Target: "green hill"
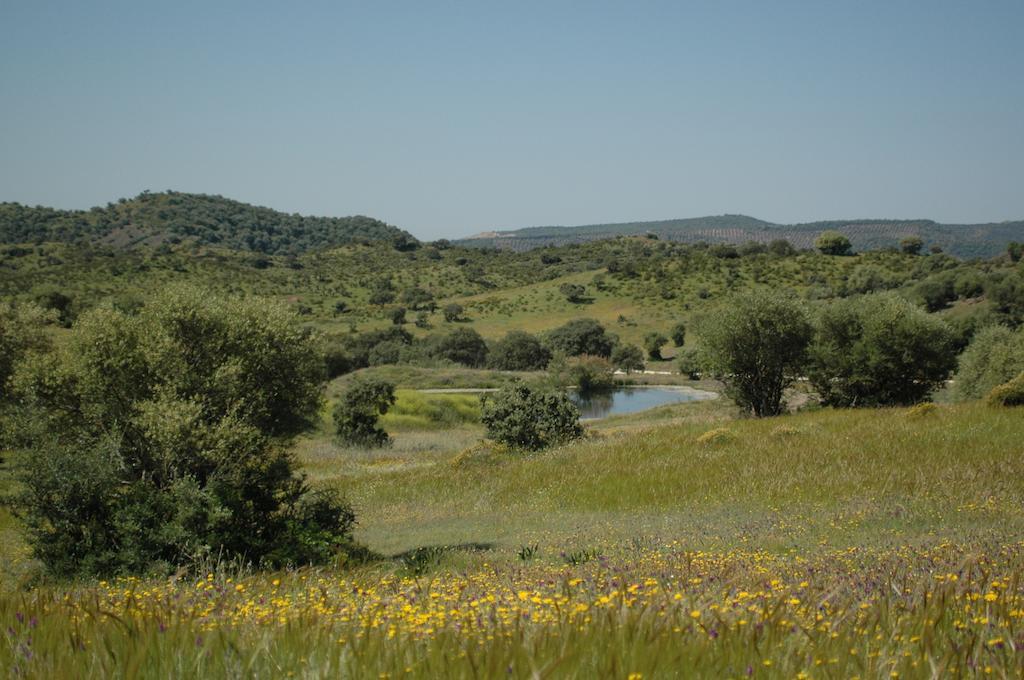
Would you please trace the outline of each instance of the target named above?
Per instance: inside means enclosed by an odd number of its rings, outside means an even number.
[[[935,245],[960,258],[992,257],[1003,251],[1009,242],[1024,240],[1024,221],[980,224],[942,224],[929,220],[866,219],[825,221],[789,225],[772,223],[742,215],[723,215],[696,218],[641,222],[601,224],[570,227],[534,227],[514,230],[485,232],[457,242],[462,245],[480,247],[495,247],[522,251],[540,247],[563,245],[617,237],[650,234],[664,240],[694,243],[698,242],[739,244],[748,241],[766,243],[776,239],[785,239],[798,248],[811,248],[816,235],[825,230],[834,229],[845,234],[859,251],[896,247],[902,238],[912,235],[923,237],[926,247]]]
[[[339,217],[315,217],[284,213],[269,208],[250,205],[218,196],[167,191],[159,193],[144,192],[137,197],[86,210],[58,210],[39,206],[31,207],[15,203],[0,203],[0,243],[60,242],[85,243],[123,248],[185,242],[273,254],[298,253],[366,240],[412,239],[406,232],[378,220],[363,216]]]

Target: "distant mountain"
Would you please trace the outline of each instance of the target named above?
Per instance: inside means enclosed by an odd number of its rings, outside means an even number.
[[[375,219],[363,216],[343,217],[313,217],[289,214],[212,195],[169,192],[158,193],[145,192],[136,197],[88,210],[59,210],[43,207],[30,207],[15,203],[0,203],[0,243],[20,243],[50,241],[87,243],[124,248],[146,245],[153,246],[168,242],[186,242],[273,254],[297,253],[364,240],[404,239],[415,240],[406,232]]]
[[[924,239],[926,247],[938,245],[946,252],[961,258],[991,257],[1003,252],[1010,241],[1024,241],[1024,221],[981,224],[940,224],[930,220],[905,220],[871,219],[826,221],[791,225],[775,224],[744,215],[722,215],[696,218],[655,221],[588,225],[572,227],[532,227],[515,230],[486,232],[457,241],[458,245],[523,250],[625,236],[652,234],[663,240],[686,242],[728,243],[739,244],[747,241],[768,242],[775,239],[785,239],[798,248],[812,248],[815,237],[824,230],[838,230],[848,237],[856,250],[872,250],[898,246],[900,239],[910,235],[917,235]]]

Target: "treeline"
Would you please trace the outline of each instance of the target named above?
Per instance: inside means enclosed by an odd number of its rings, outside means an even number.
[[[87,243],[109,245],[123,248],[140,244],[155,245],[185,241],[268,254],[297,254],[365,240],[394,240],[399,247],[414,246],[416,242],[409,234],[378,220],[363,216],[341,217],[313,217],[285,213],[216,196],[168,191],[159,193],[144,192],[133,199],[125,199],[89,210],[61,210],[10,203],[0,203],[0,242],[10,244],[52,242]]]

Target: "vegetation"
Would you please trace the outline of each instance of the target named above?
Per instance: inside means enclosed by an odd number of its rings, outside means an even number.
[[[846,236],[837,231],[830,230],[821,233],[815,240],[814,246],[822,253],[826,255],[841,256],[850,254],[852,248],[852,244]]]
[[[512,331],[503,338],[494,344],[488,355],[488,365],[494,369],[510,371],[531,371],[544,369],[550,361],[551,353],[537,338],[523,331]]]
[[[379,379],[358,377],[349,383],[334,407],[333,414],[336,435],[344,444],[373,447],[386,445],[389,440],[388,434],[377,425],[379,416],[385,415],[396,400],[394,385]]]
[[[97,309],[82,316],[61,351],[22,363],[11,382],[14,393],[29,410],[22,431],[24,453],[16,459],[21,490],[14,503],[23,520],[34,555],[55,574],[136,573],[195,563],[213,556],[272,564],[323,562],[350,543],[353,513],[330,492],[309,490],[286,447],[289,438],[304,429],[319,409],[322,360],[315,345],[282,308],[253,301],[212,298],[193,289],[172,290],[151,301],[136,318],[111,309]]]
[[[643,351],[635,345],[629,344],[619,344],[613,351],[611,358],[611,362],[614,367],[628,373],[632,371],[643,370],[645,367]]]
[[[987,399],[989,404],[997,406],[1024,406],[1024,371],[1021,374],[1004,384],[996,387],[988,394]]]
[[[524,384],[505,387],[494,396],[489,396],[484,400],[480,419],[487,429],[487,436],[493,440],[511,447],[529,451],[538,450],[577,438],[583,433],[579,423],[579,412],[563,393],[539,391]]]
[[[961,356],[955,383],[956,394],[963,399],[975,399],[983,397],[996,387],[1011,380],[1024,370],[1024,330],[1019,329],[1014,331],[1002,326],[989,326],[979,331],[971,343]]]
[[[923,400],[942,385],[955,367],[952,333],[944,323],[892,294],[882,293],[836,302],[823,309],[816,324],[815,334],[809,350],[808,377],[825,405],[844,407],[859,406],[909,405]]]
[[[559,352],[569,356],[591,355],[609,358],[616,343],[616,339],[609,335],[601,324],[592,319],[577,319],[550,331],[544,337],[544,344],[553,352]]]
[[[783,411],[783,391],[799,377],[806,361],[808,345],[812,337],[813,329],[806,310],[796,300],[783,294],[767,292],[753,292],[738,295],[728,300],[725,307],[702,326],[701,333],[705,344],[703,361],[705,368],[724,382],[728,393],[740,407],[748,410],[758,417],[777,415]]]

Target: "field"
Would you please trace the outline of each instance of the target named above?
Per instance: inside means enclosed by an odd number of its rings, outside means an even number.
[[[818,411],[762,420],[738,419],[725,400],[672,406],[592,425],[585,441],[534,455],[514,455],[474,444],[481,434],[471,415],[449,429],[432,429],[415,420],[432,410],[410,395],[399,396],[405,412],[390,449],[369,451],[338,448],[323,434],[300,441],[298,456],[315,482],[342,487],[359,511],[358,538],[382,558],[365,565],[267,574],[223,567],[170,579],[46,585],[2,596],[0,620],[5,630],[0,662],[14,677],[676,677],[1017,677],[1024,669],[1018,648],[1024,641],[1023,456],[1019,413],[972,404],[887,410]],[[434,395],[440,399],[472,412],[466,395]]]

